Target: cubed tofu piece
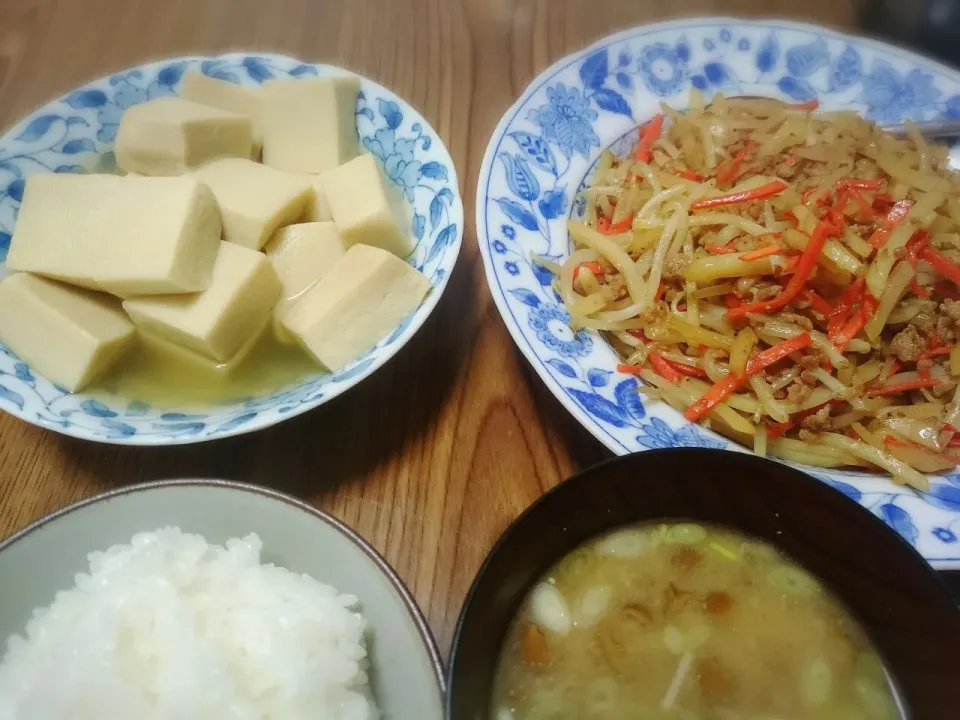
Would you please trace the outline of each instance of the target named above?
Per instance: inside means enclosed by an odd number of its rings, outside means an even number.
[[[309,182],[301,175],[282,172],[246,159],[231,158],[215,161],[195,171],[192,175],[207,184],[214,193],[221,212],[225,240],[251,249],[260,249],[278,228],[294,222],[301,216],[312,191]]]
[[[263,163],[279,169],[294,172],[321,173],[334,168],[357,155],[359,148],[357,137],[355,112],[360,83],[355,76],[268,81],[263,86]]]
[[[115,151],[117,165],[121,170],[148,175],[178,175],[215,159],[225,157],[250,157],[252,148],[252,122],[249,117],[176,97],[162,97],[129,107],[123,114],[116,136]]]
[[[363,245],[353,245],[322,279],[301,296],[283,316],[283,325],[313,355],[330,370],[336,371],[358,358],[394,329],[400,322],[416,309],[431,287],[429,282],[420,272],[395,256],[379,248]]]
[[[122,310],[118,301],[105,295],[67,286],[54,281],[25,273],[8,276],[0,285],[0,340],[39,374],[71,391],[79,391],[97,379],[119,360],[133,340],[135,328]]]
[[[311,186],[311,193],[306,202],[303,213],[299,221],[303,223],[316,222],[325,222],[333,220],[332,215],[320,177],[317,175],[304,175],[304,177]]]
[[[263,250],[274,267],[282,286],[280,299],[274,310],[274,327],[277,338],[284,342],[296,342],[282,326],[283,315],[296,298],[324,276],[335,263],[343,256],[347,249],[334,222],[315,222],[291,225],[277,231]]]
[[[225,242],[220,246],[210,287],[202,292],[189,295],[142,297],[125,300],[123,307],[138,326],[174,343],[187,347],[217,361],[228,361],[268,319],[280,293],[280,283],[272,266],[263,253]]]
[[[79,286],[103,290],[124,297],[132,295],[195,292],[208,287],[220,244],[221,218],[214,195],[205,185],[190,176],[165,178],[59,174],[32,174],[28,179],[14,231],[7,264],[10,269],[37,273]]]
[[[288,300],[297,297],[313,284],[321,279],[346,252],[347,248],[334,222],[316,222],[290,225],[277,231],[263,250],[273,266],[281,283],[281,297]]]
[[[252,141],[251,158],[256,159],[260,157],[263,136],[262,125],[262,89],[258,86],[246,86],[212,77],[195,70],[190,70],[183,74],[180,89],[180,97],[195,102],[249,117],[251,121]]]
[[[400,213],[399,200],[385,182],[382,172],[373,155],[366,153],[323,175],[321,180],[333,218],[345,239],[351,244],[364,244],[382,248],[402,258],[412,251],[414,244],[410,234],[402,230],[398,222]]]
[[[94,226],[94,221],[99,215],[97,209],[109,203],[120,191],[124,178],[112,175],[94,175],[35,173],[27,178],[8,253],[7,266],[10,270],[32,272],[59,279],[88,288],[96,288],[95,276],[96,264],[110,256],[97,244],[105,240]]]

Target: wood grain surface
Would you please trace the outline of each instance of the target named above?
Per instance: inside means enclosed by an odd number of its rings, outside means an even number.
[[[0,538],[64,504],[105,490],[147,480],[175,477],[217,477],[258,483],[297,495],[341,518],[373,543],[405,579],[427,616],[443,653],[447,652],[459,608],[475,572],[498,535],[536,497],[579,468],[609,456],[546,391],[514,347],[486,289],[473,224],[476,177],[489,136],[501,115],[533,77],[556,59],[612,31],[677,15],[722,14],[790,16],[840,28],[854,27],[855,0],[538,0],[70,0],[0,0],[0,126],[5,128],[36,106],[86,81],[147,60],[190,53],[216,53],[239,49],[273,51],[347,67],[388,86],[421,110],[448,145],[458,170],[468,220],[462,254],[446,293],[430,320],[399,355],[370,379],[320,409],[263,432],[200,445],[151,449],[122,448],[68,439],[3,415],[0,419]]]

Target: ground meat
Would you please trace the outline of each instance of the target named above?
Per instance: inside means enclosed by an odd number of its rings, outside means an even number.
[[[781,285],[768,285],[756,289],[754,300],[759,301],[768,300],[779,295],[782,290]]]
[[[912,362],[916,361],[925,348],[925,342],[915,327],[911,325],[908,325],[894,337],[889,344],[887,350],[887,354],[894,355],[902,362]]]
[[[799,404],[803,402],[808,398],[812,391],[811,387],[799,381],[796,381],[787,387],[786,397],[786,401],[792,404]]]
[[[807,370],[803,370],[800,375],[800,380],[809,386],[813,387],[817,384],[818,380],[814,374]]]
[[[808,331],[814,330],[813,322],[805,316],[789,312],[782,312],[779,317],[785,321],[798,325]]]
[[[660,302],[655,302],[648,309],[638,316],[638,318],[644,327],[648,327],[657,326],[664,327],[671,313],[669,308],[666,303]]]
[[[796,175],[800,168],[798,163],[788,164],[790,163],[782,162],[776,167],[775,172],[777,176],[786,179],[791,179]]]
[[[679,255],[665,262],[663,270],[663,279],[669,281],[684,281],[684,271],[690,262],[690,258],[685,255]]]
[[[955,335],[953,329],[953,322],[948,317],[941,315],[937,317],[935,328],[935,333],[938,339],[942,342],[953,342]]]
[[[927,334],[935,328],[937,307],[936,303],[933,300],[916,298],[910,302],[920,305],[920,309],[914,317],[908,322],[922,332]]]
[[[805,355],[800,360],[799,365],[805,370],[812,370],[821,366],[821,358],[816,355]]]
[[[960,321],[960,301],[954,301],[946,298],[940,305],[940,310],[953,321]]]
[[[815,413],[804,418],[801,422],[801,427],[811,430],[818,431],[827,430],[831,429],[830,406],[828,405],[821,408]]]
[[[612,291],[615,299],[620,299],[626,296],[627,290],[625,283],[621,276],[618,274],[616,275],[608,275],[606,278],[607,283],[606,284],[608,288]]]
[[[931,242],[932,246],[940,250],[960,249],[960,235],[952,233],[947,233],[945,234],[939,234],[934,237]]]
[[[853,233],[862,239],[868,238],[873,233],[876,228],[876,224],[864,224],[856,223],[848,226]]]
[[[798,433],[799,439],[809,442],[815,442],[819,439],[818,434],[808,429],[800,429]]]
[[[747,296],[756,283],[758,278],[751,276],[742,276],[736,280],[734,286],[737,297],[742,299]]]

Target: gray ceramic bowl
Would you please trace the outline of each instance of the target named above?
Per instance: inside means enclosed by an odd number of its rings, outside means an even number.
[[[421,612],[397,575],[368,543],[339,521],[291,497],[256,486],[218,480],[175,480],[138,485],[103,494],[53,513],[0,543],[0,641],[24,628],[34,607],[49,605],[58,590],[72,587],[75,573],[86,569],[86,554],[119,543],[128,543],[135,533],[172,525],[204,536],[208,541],[220,543],[255,531],[264,542],[263,559],[293,571],[305,573],[357,597],[370,626],[371,679],[376,700],[388,720],[440,720],[443,715],[443,677],[439,653]]]

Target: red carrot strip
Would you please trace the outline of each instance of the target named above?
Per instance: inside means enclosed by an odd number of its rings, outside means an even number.
[[[836,338],[833,342],[841,352],[845,351],[848,344],[864,326],[866,322],[863,318],[861,313],[857,313],[847,320],[840,330]]]
[[[932,348],[922,352],[918,357],[918,359],[926,359],[944,355],[949,355],[951,351],[951,347],[947,346],[942,346],[940,347]]]
[[[707,251],[713,254],[719,255],[724,254],[728,254],[734,252],[736,250],[728,245],[724,246],[714,243],[707,243],[704,247]]]
[[[682,378],[681,374],[676,370],[672,364],[656,352],[650,352],[648,358],[651,364],[657,373],[673,384],[679,383]]]
[[[720,167],[716,174],[717,183],[726,184],[733,182],[738,174],[749,147],[744,147],[727,163]]]
[[[684,415],[690,422],[696,422],[735,391],[742,384],[743,379],[732,372],[713,385],[696,401],[684,411]]]
[[[762,199],[780,194],[788,188],[787,184],[781,181],[774,181],[759,187],[715,197],[702,199],[694,202],[690,205],[691,210],[700,210]]]
[[[596,276],[603,275],[603,270],[598,261],[587,261],[577,267],[574,272],[574,281],[578,278],[581,271],[587,270]]]
[[[864,278],[857,278],[843,293],[834,308],[830,311],[829,315],[844,317],[852,311],[855,304],[862,299],[865,287],[865,282]]]
[[[874,218],[876,214],[873,208],[860,191],[852,188],[848,191],[850,197],[855,201],[859,208],[860,212],[859,220],[863,221],[868,221]]]
[[[917,230],[908,242],[905,248],[907,260],[915,269],[919,258],[918,252],[928,245],[931,237],[927,231]]]
[[[708,378],[706,371],[699,367],[670,361],[673,367],[682,374],[693,377],[704,378]]]
[[[763,258],[768,256],[777,254],[783,252],[783,248],[779,244],[774,243],[762,246],[761,246],[740,256],[740,259],[746,261],[750,261]]]
[[[664,116],[661,113],[652,119],[643,129],[634,152],[634,159],[639,162],[647,163],[651,161],[652,155],[651,148],[661,134],[664,122]]]
[[[873,191],[881,190],[886,185],[886,181],[879,179],[865,179],[849,177],[839,180],[836,186],[839,188],[841,186],[860,190]]]
[[[926,389],[934,387],[939,381],[933,378],[927,378],[890,385],[882,386],[878,388],[867,390],[865,396],[880,396],[893,395],[919,389]]]
[[[811,112],[817,110],[819,107],[819,99],[812,99],[801,103],[797,103],[790,105],[792,109]]]
[[[887,241],[891,233],[906,217],[913,204],[911,201],[904,200],[894,204],[882,222],[881,227],[876,230],[868,239],[869,244],[875,248],[880,249]]]
[[[953,300],[960,300],[960,291],[949,283],[945,281],[941,281],[934,284],[934,288],[942,297]]]
[[[832,309],[830,304],[812,289],[807,289],[805,292],[806,299],[810,301],[812,308],[825,317],[829,315]]]
[[[784,290],[772,300],[752,303],[728,310],[725,316],[729,319],[735,319],[742,318],[751,313],[766,313],[783,307],[799,294],[815,269],[829,231],[825,223],[820,222],[814,232],[801,255],[795,271]]]
[[[599,219],[597,227],[598,231],[606,235],[622,233],[632,228],[633,218],[631,217],[627,217],[617,223],[612,223],[608,220],[602,228]]]
[[[684,414],[686,418],[692,422],[696,422],[741,386],[750,378],[793,353],[810,345],[812,339],[808,333],[803,333],[795,337],[784,341],[752,356],[748,362],[744,374],[739,376],[731,372],[712,386],[695,402],[685,410]]]
[[[684,179],[689,180],[696,182],[702,182],[703,178],[701,175],[691,170],[678,170],[673,172],[676,176]]]
[[[792,354],[809,346],[812,340],[809,334],[804,332],[754,355],[748,361],[745,372],[745,378],[751,377]]]
[[[960,286],[960,267],[946,256],[939,252],[928,246],[923,248],[918,251],[917,256],[921,259],[925,260],[931,264],[937,272],[955,284]]]

